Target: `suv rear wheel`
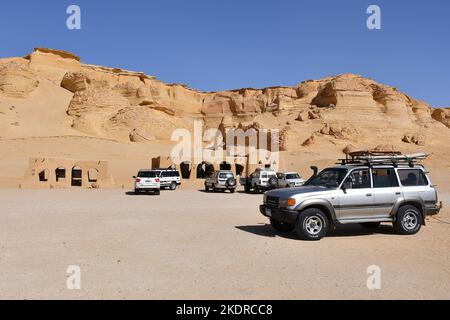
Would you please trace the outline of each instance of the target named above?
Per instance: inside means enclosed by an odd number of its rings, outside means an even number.
[[[176,182],[171,182],[170,186],[170,190],[174,191],[175,189],[176,191],[177,186]]]
[[[270,221],[272,227],[276,230],[282,232],[290,232],[295,229],[295,224],[288,223],[275,220],[276,219],[271,218]]]
[[[420,231],[422,223],[422,215],[418,209],[414,206],[410,205],[406,205],[399,208],[397,215],[396,220],[393,224],[395,231],[400,234],[405,235],[412,235],[417,233]]]
[[[307,209],[300,213],[295,226],[295,230],[297,234],[302,240],[306,240],[315,241],[322,239],[326,234],[328,230],[328,220],[325,214],[319,209],[315,208]]]

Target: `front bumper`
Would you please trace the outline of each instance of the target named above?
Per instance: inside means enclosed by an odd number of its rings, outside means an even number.
[[[295,223],[297,219],[299,213],[297,211],[285,209],[269,207],[264,205],[260,205],[260,211],[263,216],[282,222],[291,223]]]

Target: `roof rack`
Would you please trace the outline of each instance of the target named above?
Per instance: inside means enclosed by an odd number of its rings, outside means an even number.
[[[418,153],[414,154],[402,155],[401,152],[393,151],[357,151],[346,154],[346,159],[339,159],[341,165],[346,165],[353,164],[355,165],[362,164],[370,166],[375,164],[380,165],[384,164],[397,166],[403,164],[412,167],[420,161],[428,158],[428,154],[424,153]]]

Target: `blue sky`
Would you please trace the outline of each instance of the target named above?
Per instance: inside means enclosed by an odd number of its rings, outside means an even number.
[[[344,0],[340,1],[262,0],[198,0],[170,1],[134,0],[122,1],[86,0],[62,0],[18,1],[4,0],[0,9],[0,57],[23,56],[38,46],[68,50],[81,56],[83,62],[142,71],[170,83],[184,83],[194,88],[207,91],[251,87],[258,88],[277,85],[294,85],[301,81],[349,72],[364,75],[380,82],[394,86],[416,98],[424,100],[435,106],[450,106],[450,0],[409,1],[404,0],[386,1]],[[82,30],[70,31],[66,28],[66,7],[71,4],[78,4],[82,11]],[[382,30],[371,31],[366,28],[366,9],[371,4],[378,4],[382,11]]]

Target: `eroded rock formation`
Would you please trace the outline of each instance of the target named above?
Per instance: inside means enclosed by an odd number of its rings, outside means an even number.
[[[204,129],[225,127],[246,129],[280,129],[280,148],[286,150],[318,132],[338,140],[359,141],[369,137],[399,141],[405,137],[405,132],[423,132],[420,130],[447,130],[439,122],[449,127],[450,109],[432,109],[424,102],[416,100],[400,92],[396,89],[357,75],[345,74],[318,80],[309,80],[291,87],[273,87],[262,89],[247,88],[220,92],[200,92],[179,84],[169,85],[143,73],[129,71],[121,69],[83,64],[77,56],[64,51],[39,48],[25,58],[0,59],[0,97],[20,99],[27,102],[45,82],[45,91],[34,100],[52,99],[52,92],[64,91],[73,95],[69,104],[64,107],[72,129],[82,134],[126,141],[147,142],[155,139],[168,141],[174,129],[183,128],[192,130],[194,121],[202,121]],[[13,137],[16,129],[7,123],[2,124],[0,119],[0,127],[7,127],[6,133]],[[308,146],[315,140],[309,139]],[[289,122],[289,129],[284,127]],[[289,144],[289,139],[295,143]]]

